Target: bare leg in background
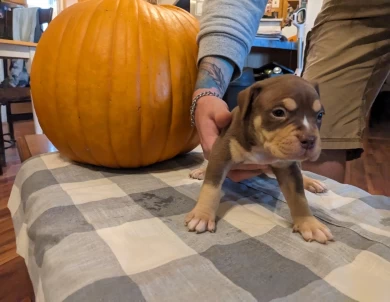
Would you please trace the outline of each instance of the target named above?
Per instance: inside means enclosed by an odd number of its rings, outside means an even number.
[[[302,162],[302,169],[308,171],[330,178],[343,184],[345,180],[346,166],[346,150],[323,150],[323,151],[319,159],[315,162]]]

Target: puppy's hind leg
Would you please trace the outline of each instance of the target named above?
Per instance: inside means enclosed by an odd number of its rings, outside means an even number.
[[[214,232],[216,225],[216,215],[220,202],[221,188],[227,173],[231,167],[231,163],[227,156],[218,157],[213,154],[218,154],[218,152],[212,152],[206,171],[204,180],[197,203],[193,210],[186,216],[185,223],[187,226],[189,231],[196,231],[198,234],[206,231]]]
[[[302,173],[304,188],[307,190],[313,193],[323,193],[327,191],[328,190],[325,184],[320,181],[317,180],[309,177],[303,174]]]
[[[207,167],[207,162],[205,159],[205,162],[198,168],[191,171],[189,175],[190,177],[191,178],[200,180],[204,180]]]

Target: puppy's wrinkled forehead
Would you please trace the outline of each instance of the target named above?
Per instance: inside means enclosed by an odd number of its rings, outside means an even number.
[[[315,87],[312,84],[301,78],[296,76],[282,76],[285,78],[277,77],[267,83],[263,88],[258,97],[259,105],[264,110],[271,109],[277,106],[283,107],[290,111],[302,110],[306,110],[310,109],[315,112],[319,112],[322,108],[319,94]]]

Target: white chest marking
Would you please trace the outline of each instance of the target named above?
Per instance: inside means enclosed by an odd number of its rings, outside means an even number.
[[[306,128],[310,128],[310,126],[306,116],[304,116],[303,123],[303,124]]]

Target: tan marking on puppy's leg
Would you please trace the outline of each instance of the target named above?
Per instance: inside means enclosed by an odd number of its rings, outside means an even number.
[[[319,112],[321,109],[322,108],[320,100],[319,101],[318,99],[314,101],[312,107],[312,108],[315,112]]]
[[[302,175],[297,163],[294,163],[287,167],[281,168],[272,167],[278,181],[282,192],[285,197],[290,210],[293,221],[293,230],[301,233],[302,237],[307,241],[316,241],[320,243],[325,243],[333,239],[333,237],[329,229],[312,215],[304,192]]]
[[[189,231],[195,231],[198,233],[202,233],[207,230],[211,232],[215,232],[215,220],[220,201],[221,186],[215,186],[205,183],[207,184],[203,184],[197,203],[194,209],[187,215],[186,220],[186,224]]]
[[[287,110],[292,111],[296,110],[298,106],[295,100],[291,98],[286,98],[282,100],[282,101],[284,105]]]
[[[224,182],[227,173],[232,166],[231,157],[228,148],[230,142],[226,140],[221,140],[217,139],[212,150],[207,167],[204,181],[196,204],[193,210],[186,216],[185,221],[189,231],[196,231],[198,234],[206,231],[215,232],[215,220],[220,201],[220,196],[222,184]]]

